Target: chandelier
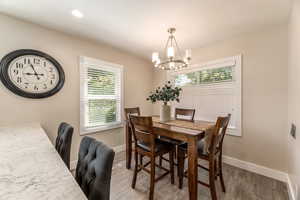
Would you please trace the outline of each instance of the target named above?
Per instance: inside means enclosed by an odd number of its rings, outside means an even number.
[[[168,31],[169,35],[166,46],[165,47],[166,57],[160,59],[159,54],[158,52],[153,52],[152,57],[152,63],[153,61],[155,67],[158,68],[165,70],[180,70],[187,67],[191,59],[191,50],[189,49],[186,50],[183,58],[182,53],[179,48],[176,40],[174,34],[176,30],[175,28],[169,28]]]

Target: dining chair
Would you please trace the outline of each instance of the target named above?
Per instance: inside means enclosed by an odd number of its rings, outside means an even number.
[[[175,119],[178,120],[194,121],[195,109],[187,109],[179,108],[175,108]]]
[[[230,120],[231,114],[229,114],[225,117],[218,117],[218,118],[213,130],[208,134],[212,134],[207,136],[208,140],[207,143],[208,145],[206,149],[205,140],[199,140],[198,145],[198,157],[203,160],[208,161],[209,165],[208,168],[199,164],[197,166],[203,169],[209,171],[209,183],[201,182],[203,181],[198,180],[198,183],[210,188],[211,196],[213,200],[217,200],[217,197],[215,185],[215,180],[219,177],[221,185],[223,192],[226,192],[223,175],[222,168],[222,150],[224,137]],[[179,179],[179,187],[181,190],[183,182],[183,177],[187,174],[184,171],[184,164],[185,156],[187,153],[187,146],[188,145],[184,144],[179,146],[178,151],[178,157]]]
[[[150,187],[149,200],[153,200],[154,194],[154,184],[165,176],[170,174],[171,178],[171,183],[174,184],[174,163],[172,162],[174,159],[175,146],[163,141],[159,140],[153,132],[153,124],[152,117],[138,116],[130,115],[130,125],[133,131],[135,147],[134,153],[135,163],[134,173],[132,181],[132,188],[134,189],[136,185],[137,174],[142,170],[150,174]],[[166,154],[169,154],[170,162],[170,169],[167,169],[158,165],[156,165],[155,161],[156,157]],[[166,172],[159,177],[155,177],[155,172],[156,166]],[[144,164],[143,164],[142,160],[144,156],[150,158],[150,161]],[[138,159],[139,155],[141,160],[140,165]],[[146,168],[150,164],[150,170]]]
[[[138,107],[135,107],[131,108],[126,108],[124,109],[125,119],[128,120],[129,120],[129,114],[140,116],[140,108]]]
[[[125,129],[126,133],[125,136],[127,142],[128,140],[128,143],[132,143],[134,142],[132,138],[132,131],[129,125],[129,116],[130,114],[140,116],[140,108],[138,107],[135,107],[131,108],[126,108],[124,109],[124,113],[126,121],[126,125]],[[133,150],[130,148],[131,146],[130,144],[129,147],[126,148],[126,156],[128,156],[127,162],[126,165],[127,169],[129,169],[131,168],[131,164],[132,154]]]
[[[100,142],[93,138],[85,136],[81,141],[80,146],[78,157],[78,161],[76,169],[75,179],[88,199],[89,200],[110,200],[110,186],[112,170],[113,163],[115,152],[104,144]]]
[[[193,122],[194,121],[195,109],[189,109],[179,108],[175,108],[175,119],[177,120],[181,120]],[[184,143],[181,141],[176,140],[165,137],[161,137],[160,139],[173,144],[176,146],[176,149],[174,158],[176,159],[177,157],[177,153],[178,145],[180,145]],[[168,162],[170,161],[162,156],[159,159],[159,165],[162,166],[162,162],[163,160]],[[176,161],[175,164],[176,165],[177,165]]]
[[[74,129],[72,126],[64,122],[63,122],[59,125],[58,132],[58,133],[55,144],[55,148],[64,162],[70,171],[70,154],[72,141],[72,137]]]

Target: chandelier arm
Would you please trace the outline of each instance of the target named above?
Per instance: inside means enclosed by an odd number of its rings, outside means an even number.
[[[181,52],[180,48],[179,47],[175,37],[174,38],[175,44],[180,57],[183,58]]]
[[[181,60],[175,60],[169,61],[170,60],[162,62],[159,64],[157,65],[159,66],[164,65],[170,63],[171,62],[185,64],[183,65],[187,64],[183,61]]]
[[[180,70],[187,67],[187,64],[182,64],[180,68],[171,69],[168,65],[163,65],[161,64],[157,66],[158,68],[166,70]]]
[[[170,42],[170,37],[169,37],[165,46],[164,53],[166,53],[168,48],[169,40]]]

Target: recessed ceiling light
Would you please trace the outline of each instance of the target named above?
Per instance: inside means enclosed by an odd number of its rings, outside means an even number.
[[[73,11],[72,9],[72,14],[74,17],[81,18],[83,17],[83,15],[79,10],[75,9]]]

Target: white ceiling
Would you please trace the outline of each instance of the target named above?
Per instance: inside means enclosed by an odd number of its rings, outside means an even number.
[[[290,9],[290,0],[0,0],[0,12],[42,25],[47,27],[96,40],[150,59],[152,50],[160,50],[163,48],[167,38],[167,28],[173,26],[177,28],[176,37],[182,49],[199,47],[212,42],[234,36],[234,35],[255,30],[268,25],[283,23],[287,21]],[[83,19],[74,18],[71,14],[72,9],[79,9],[84,15]]]

